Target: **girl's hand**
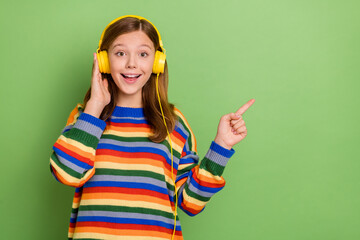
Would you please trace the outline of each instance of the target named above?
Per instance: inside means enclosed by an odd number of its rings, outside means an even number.
[[[222,116],[219,123],[218,128],[217,134],[214,141],[221,146],[230,150],[234,145],[238,143],[245,138],[247,134],[247,130],[245,125],[245,121],[242,118],[242,116],[246,111],[255,101],[255,99],[252,99],[237,110],[236,113],[232,113]]]
[[[102,76],[99,70],[99,68],[96,53],[93,54],[94,57],[93,62],[92,76],[91,83],[91,95],[89,100],[87,104],[86,105],[84,112],[90,114],[94,116],[99,117],[105,106],[109,104],[111,99],[111,97],[110,93],[108,89],[108,81],[106,78],[102,80]]]

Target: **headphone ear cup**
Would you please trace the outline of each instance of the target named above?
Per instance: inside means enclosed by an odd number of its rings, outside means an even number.
[[[152,72],[156,74],[158,73],[162,73],[164,72],[166,56],[165,53],[158,51],[156,51],[154,61],[153,68]]]
[[[107,51],[99,51],[98,53],[97,51],[97,56],[99,68],[99,71],[102,73],[106,73],[110,74],[110,69],[108,56]]]

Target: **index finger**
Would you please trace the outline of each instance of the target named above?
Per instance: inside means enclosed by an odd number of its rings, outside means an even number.
[[[255,99],[252,99],[250,100],[236,111],[236,115],[237,114],[241,115],[246,112],[249,107],[255,102]]]
[[[96,53],[93,53],[94,57],[93,68],[93,72],[95,73],[99,72],[98,59],[97,60],[98,57]]]

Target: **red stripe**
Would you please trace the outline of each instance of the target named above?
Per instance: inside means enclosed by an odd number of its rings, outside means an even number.
[[[74,197],[74,198],[78,198],[81,197],[81,192],[75,192]]]
[[[126,152],[108,149],[97,149],[96,154],[99,155],[108,155],[121,157],[132,158],[148,158],[154,160],[162,160],[166,159],[162,156],[158,154],[141,152]]]
[[[201,212],[201,211],[202,210],[198,211],[187,206],[182,202],[181,204],[182,208],[195,215]]]
[[[135,194],[148,196],[152,196],[165,200],[169,200],[169,198],[167,194],[164,194],[150,190],[146,189],[140,189],[116,187],[86,187],[88,188],[84,188],[83,193],[118,193]]]
[[[173,233],[173,229],[169,229],[164,227],[152,225],[132,224],[115,223],[103,222],[93,222],[87,221],[85,222],[77,222],[76,227],[100,227],[118,229],[138,230],[161,231],[159,232],[162,232],[171,234]],[[175,235],[182,236],[181,231],[175,231]]]
[[[89,164],[90,166],[94,166],[94,165],[93,161],[80,155],[75,152],[72,151],[68,149],[56,142],[54,145],[54,147],[59,149],[60,150],[73,157],[82,162]]]
[[[183,143],[185,143],[186,139],[179,133],[177,131],[173,131],[172,134]]]
[[[217,184],[211,183],[204,181],[203,181],[200,179],[199,178],[196,174],[194,170],[195,169],[190,170],[192,171],[192,177],[198,184],[202,186],[216,189],[221,188],[225,185],[225,181],[221,184]]]
[[[115,150],[105,149],[97,149],[96,151],[96,155],[104,155],[115,156],[120,157],[133,159],[138,158],[146,158],[150,160],[154,160],[159,161],[165,166],[168,171],[171,171],[171,161],[170,164],[167,163],[165,157],[162,156],[158,154],[153,153],[135,152],[136,153],[124,152]],[[174,168],[174,174],[178,173],[177,172],[176,168],[175,170]]]
[[[148,124],[140,123],[139,124],[133,123],[117,123],[111,122],[112,127],[113,126],[120,127],[131,127],[138,128],[136,127],[141,128],[150,128]]]

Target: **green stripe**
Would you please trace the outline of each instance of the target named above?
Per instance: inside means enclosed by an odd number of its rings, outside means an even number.
[[[204,157],[200,165],[200,169],[203,169],[211,173],[216,176],[220,176],[222,175],[225,168],[225,167],[222,166],[216,163],[205,157]]]
[[[62,134],[67,138],[72,139],[81,143],[85,145],[86,146],[91,147],[94,149],[96,149],[99,141],[99,139],[93,135],[90,134],[82,130],[75,128],[73,128],[68,131]]]
[[[210,200],[210,197],[204,197],[197,194],[188,189],[188,186],[187,186],[184,188],[186,193],[190,196],[194,198],[202,201],[206,203],[207,202]]]
[[[177,175],[178,176],[183,175],[181,174],[185,174],[184,173],[189,171],[197,165],[197,163],[194,163],[180,170],[178,170]]]
[[[108,134],[103,134],[101,138],[106,139],[111,139],[119,141],[130,142],[152,142],[149,138],[145,137],[124,137]]]
[[[175,189],[174,185],[167,182],[166,183],[167,187],[170,191],[174,191]],[[171,181],[172,183],[172,180]]]
[[[132,176],[143,177],[147,177],[159,180],[163,182],[165,182],[165,175],[160,174],[149,171],[135,170],[126,170],[112,169],[96,168],[95,175],[105,175],[124,176]],[[175,189],[173,185],[166,182],[167,188],[172,191]]]
[[[192,135],[190,129],[187,127],[182,118],[179,117],[179,123],[181,123],[183,127],[187,132],[189,136],[188,137],[186,140],[187,140],[189,146],[189,150],[192,151],[192,145],[193,147],[192,139]]]
[[[174,214],[163,211],[154,209],[135,207],[116,206],[106,205],[87,205],[85,206],[83,205],[79,207],[79,211],[103,211],[120,212],[139,213],[156,215],[157,216],[162,216],[170,219],[174,219]],[[178,221],[178,217],[177,215],[177,219]]]
[[[71,213],[77,214],[79,209],[77,208],[72,208]]]
[[[67,239],[70,240],[101,240],[101,239],[87,238],[77,238],[75,239],[71,238]]]
[[[140,170],[126,170],[112,169],[96,168],[95,174],[98,175],[107,175],[126,176],[135,176],[148,177],[162,181],[166,180],[165,179],[165,176],[161,174],[155,173],[150,171]]]
[[[83,174],[81,174],[66,166],[61,163],[57,157],[54,151],[51,156],[51,158],[56,164],[56,165],[66,172],[68,174],[75,178],[80,179],[84,176],[86,172]]]

